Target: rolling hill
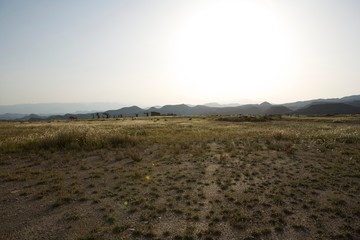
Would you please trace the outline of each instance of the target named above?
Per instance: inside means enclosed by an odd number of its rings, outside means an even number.
[[[343,103],[314,103],[309,106],[300,109],[293,112],[293,114],[306,115],[317,115],[336,114],[360,114],[360,107],[358,107]]]
[[[260,104],[249,104],[237,106],[223,106],[219,104],[213,103],[209,106],[203,105],[190,106],[185,104],[157,106],[146,109],[136,106],[124,107],[119,109],[86,113],[71,113],[46,116],[38,114],[31,114],[27,115],[22,113],[18,114],[0,114],[0,120],[38,121],[39,120],[69,119],[73,117],[79,119],[105,118],[110,117],[142,117],[151,112],[157,112],[163,115],[180,115],[184,116],[203,115],[212,115],[253,114],[251,115],[264,114],[268,115],[275,114],[288,114],[311,115],[342,114],[360,114],[360,95],[355,95],[341,98],[323,99],[317,99],[276,105],[268,102],[264,102]]]

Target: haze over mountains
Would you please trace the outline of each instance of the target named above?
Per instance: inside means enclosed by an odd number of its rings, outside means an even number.
[[[113,103],[77,104],[30,104],[7,106],[0,106],[0,119],[7,120],[21,120],[25,121],[32,120],[69,119],[71,116],[79,119],[114,117],[125,117],[146,116],[152,112],[158,113],[162,115],[217,115],[240,114],[289,114],[312,115],[337,114],[360,114],[360,95],[354,95],[341,98],[321,99],[317,99],[281,104],[272,104],[268,102],[264,102],[260,104],[247,104],[243,105],[229,104],[223,105],[216,103],[211,103],[197,106],[183,104],[158,106],[149,108],[141,108],[137,106],[124,107],[120,108],[118,104]],[[70,113],[64,114],[65,109],[71,109]],[[109,108],[119,108],[110,111]],[[89,110],[93,108],[97,110]]]
[[[63,115],[68,113],[75,114],[89,113],[106,111],[107,110],[122,107],[122,105],[115,103],[109,103],[103,102],[105,103],[52,103],[30,104],[4,105],[0,105],[0,119],[16,119],[24,117],[27,115],[34,114],[42,116],[59,115]]]

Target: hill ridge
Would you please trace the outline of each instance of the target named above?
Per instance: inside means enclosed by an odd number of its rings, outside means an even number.
[[[308,115],[341,114],[360,114],[360,95],[353,95],[340,98],[318,99],[281,104],[272,104],[266,101],[265,101],[260,104],[248,104],[237,106],[225,106],[225,107],[201,105],[194,105],[190,106],[184,103],[178,104],[170,104],[159,107],[142,108],[135,105],[124,107],[118,109],[86,113],[72,113],[52,115],[48,116],[39,114],[21,114],[17,115],[11,114],[0,114],[0,120],[18,120],[22,121],[43,120],[78,118],[79,119],[90,119],[116,117],[136,117],[149,116],[149,112],[156,112],[161,115],[187,115],[191,116],[196,115],[221,115],[244,114],[263,114],[267,115],[274,114],[295,114]]]

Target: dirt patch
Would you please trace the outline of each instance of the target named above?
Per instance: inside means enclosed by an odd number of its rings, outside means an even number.
[[[356,239],[360,238],[360,205],[358,200],[360,185],[360,131],[359,126],[336,124],[281,121],[236,123],[212,121],[208,119],[168,118],[164,121],[127,123],[120,126],[136,144],[89,150],[69,150],[1,152],[0,157],[0,239]],[[95,125],[100,129],[116,128],[122,122],[104,121]],[[39,131],[31,128],[26,131]]]

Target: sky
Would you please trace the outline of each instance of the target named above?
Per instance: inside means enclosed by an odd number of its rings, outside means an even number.
[[[210,102],[226,103],[267,102],[281,103],[318,98],[329,98],[360,94],[360,0],[212,0],[119,0],[115,1],[85,0],[72,1],[18,0],[0,0],[0,105],[40,103],[101,102],[114,102],[123,104],[145,106],[186,103],[191,104],[202,104]]]

